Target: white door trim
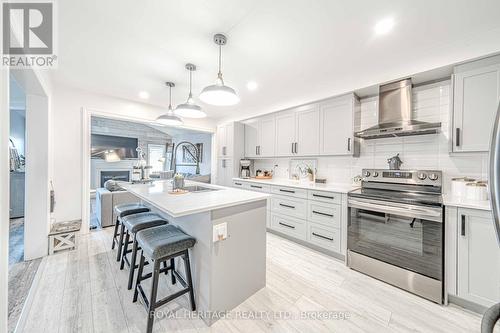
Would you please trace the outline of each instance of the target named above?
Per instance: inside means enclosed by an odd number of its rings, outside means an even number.
[[[0,158],[0,182],[2,185],[0,195],[0,332],[7,332],[8,295],[8,278],[9,218],[9,211],[10,207],[9,202],[10,191],[9,177],[10,173],[9,160],[9,134],[10,130],[9,95],[9,68],[2,68],[0,72],[0,149],[1,153]]]

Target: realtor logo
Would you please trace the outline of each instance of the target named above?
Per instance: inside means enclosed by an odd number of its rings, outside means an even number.
[[[27,67],[31,66],[42,67],[54,67],[54,63],[57,58],[54,54],[54,3],[50,1],[38,2],[11,2],[2,3],[2,65],[13,67]]]

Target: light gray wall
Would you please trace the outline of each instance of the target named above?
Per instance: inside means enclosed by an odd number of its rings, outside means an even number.
[[[117,136],[137,138],[139,147],[142,147],[144,152],[146,153],[146,161],[148,157],[148,144],[158,144],[165,145],[171,141],[171,137],[167,134],[150,127],[144,124],[139,123],[98,117],[91,117],[91,133],[95,134],[112,135]],[[91,159],[90,174],[91,172],[90,185],[91,189],[95,189],[100,185],[98,180],[100,176],[97,174],[98,170],[122,170],[126,169],[131,170],[136,163],[135,159],[116,162],[109,162],[99,159]]]
[[[202,162],[200,165],[200,173],[204,175],[211,173],[211,159],[212,153],[211,149],[212,143],[212,134],[208,133],[187,133],[185,134],[177,134],[172,138],[172,142],[175,144],[179,143],[183,141],[187,141],[195,144],[199,143],[203,143],[203,147]],[[187,166],[180,166],[177,168],[178,172],[195,173],[195,167]],[[177,159],[178,163],[182,163],[182,151],[180,148],[177,153]]]
[[[92,117],[91,128],[91,133],[96,134],[120,136],[125,137],[138,138],[138,145],[143,148],[147,155],[147,144],[165,144],[171,141],[171,136],[146,125],[136,122],[132,122],[106,118],[96,117]]]

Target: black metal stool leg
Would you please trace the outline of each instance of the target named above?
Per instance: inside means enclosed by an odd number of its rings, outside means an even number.
[[[189,292],[190,300],[192,311],[196,311],[196,306],[194,296],[194,290],[192,281],[191,270],[190,266],[189,253],[187,249],[183,257],[185,265],[186,275]]]
[[[154,319],[155,313],[156,299],[157,295],[158,283],[160,272],[160,266],[161,262],[157,260],[154,261],[154,266],[152,274],[152,280],[151,291],[150,295],[148,312],[147,329],[146,333],[151,333],[153,328]]]
[[[139,291],[138,289],[140,285],[142,280],[142,276],[144,267],[145,258],[141,249],[140,260],[137,275],[134,293],[133,300],[133,302],[136,302],[138,297],[138,293]]]
[[[171,258],[170,260],[171,274],[171,282],[174,286],[176,283],[176,278],[174,273],[173,273],[175,270],[175,258]]]
[[[128,284],[128,290],[130,290],[132,289],[134,273],[135,271],[136,260],[138,244],[136,240],[135,233],[133,236],[133,242],[131,258],[129,275]]]
[[[123,244],[124,230],[125,228],[122,222],[121,224],[120,231],[120,235],[119,239],[117,255],[116,261],[120,261],[121,259],[122,250]]]
[[[118,216],[115,222],[114,232],[112,241],[112,245],[111,249],[113,250],[115,247],[117,240],[119,224],[119,221]]]
[[[123,244],[121,261],[120,266],[120,270],[123,270],[125,262],[125,258],[127,254],[128,250],[128,247],[130,239],[130,233],[127,231],[126,231],[124,243]]]

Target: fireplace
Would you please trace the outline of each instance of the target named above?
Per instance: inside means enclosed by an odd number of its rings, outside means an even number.
[[[113,170],[111,171],[101,171],[100,174],[100,186],[104,188],[104,183],[109,180],[126,181],[128,182],[130,179],[130,171]]]

